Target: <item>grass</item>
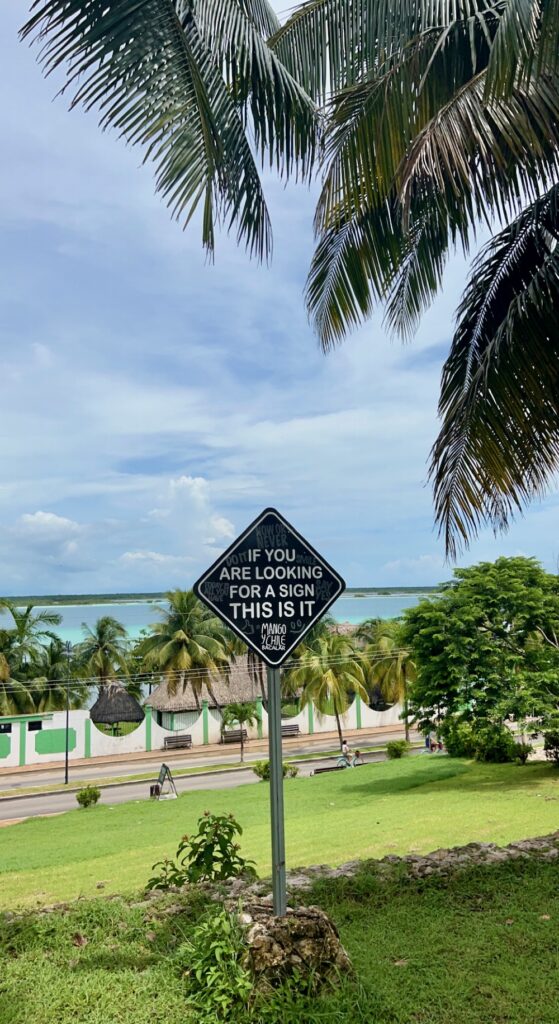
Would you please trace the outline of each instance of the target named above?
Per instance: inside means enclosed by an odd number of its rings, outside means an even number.
[[[448,877],[414,881],[396,871],[381,881],[371,865],[364,865],[357,877],[320,883],[306,898],[329,912],[353,961],[357,975],[311,999],[282,990],[271,996],[260,1012],[254,1009],[242,1018],[242,1024],[405,1024],[556,1024],[559,933],[559,869],[556,863],[532,860],[477,868]],[[166,897],[154,907],[120,898],[79,901],[66,911],[0,922],[0,1020],[5,1024],[192,1024],[198,1019],[185,1004],[185,992],[176,951],[206,907],[200,894]]]
[[[358,769],[314,778],[287,780],[285,791],[287,863],[291,867],[321,862],[336,864],[350,859],[429,850],[478,840],[505,843],[515,839],[554,831],[558,825],[559,771],[541,762],[521,768],[514,765],[484,765],[442,757],[425,756],[364,766]],[[270,873],[269,787],[262,783],[223,790],[189,792],[173,802],[140,801],[113,806],[107,803],[49,818],[34,819],[0,830],[0,907],[34,906],[95,892],[97,883],[104,883],[104,893],[133,891],[144,883],[155,860],[174,852],[180,835],[192,831],[197,819],[206,807],[215,812],[233,812],[243,826],[242,853],[255,860],[260,874]]]

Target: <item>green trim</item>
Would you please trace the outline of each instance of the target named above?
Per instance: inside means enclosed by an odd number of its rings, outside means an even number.
[[[146,727],[145,742],[145,746],[146,752],[151,752],[152,748],[152,710],[151,706],[147,706],[145,710],[145,723]]]
[[[53,717],[53,713],[47,713],[43,714],[20,715],[14,716],[0,716],[0,723],[8,723],[10,724],[25,723],[33,721],[50,721]]]
[[[26,721],[20,721],[19,726],[19,767],[25,766],[26,762],[26,745],[27,723]]]
[[[314,710],[312,702],[310,700],[307,706],[308,708],[308,730],[310,735],[314,735]]]
[[[263,739],[263,700],[261,696],[256,698],[257,712],[257,733],[258,739]]]
[[[355,697],[356,723],[356,728],[361,730],[362,726],[362,711],[361,698],[359,694],[356,694]]]
[[[84,758],[91,758],[91,722],[90,718],[86,718],[85,721],[84,749]]]
[[[11,750],[11,735],[3,733],[0,736],[0,759],[4,759],[10,756]]]
[[[202,706],[202,714],[203,736],[203,745],[209,745],[209,720],[208,701],[203,699]]]

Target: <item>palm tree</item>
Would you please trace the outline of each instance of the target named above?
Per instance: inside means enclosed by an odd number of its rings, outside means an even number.
[[[397,620],[370,619],[363,622],[356,632],[356,638],[364,643],[362,653],[363,665],[366,679],[369,686],[378,686],[384,699],[391,703],[402,703],[406,740],[409,741],[408,704],[408,685],[415,680],[416,674],[415,664],[412,659],[410,651],[404,646],[402,635],[402,624]]]
[[[83,708],[87,698],[87,687],[76,678],[70,678],[72,673],[64,642],[58,637],[47,646],[43,646],[33,661],[31,668],[33,675],[26,685],[36,710],[41,712],[61,710],[66,707],[67,690],[69,686],[69,704],[72,709]]]
[[[325,631],[323,635],[313,638],[311,646],[301,649],[297,662],[290,670],[284,685],[293,691],[301,690],[301,706],[305,707],[311,701],[319,712],[324,714],[333,713],[335,717],[341,750],[343,740],[340,716],[346,712],[351,702],[352,695],[357,694],[363,699],[367,700],[363,668],[352,640],[344,635]]]
[[[187,221],[202,203],[203,243],[212,251],[216,220],[236,228],[238,239],[259,257],[270,254],[271,228],[250,138],[258,154],[284,173],[305,178],[320,168],[323,183],[315,220],[318,241],[307,285],[307,304],[324,348],[329,348],[383,303],[389,328],[409,335],[441,286],[448,255],[458,244],[467,253],[480,223],[496,223],[500,228],[478,257],[458,311],[458,324],[444,370],[439,409],[443,423],[431,457],[436,513],[450,555],[485,522],[504,529],[517,509],[543,490],[559,464],[559,340],[555,327],[559,305],[559,9],[557,0],[455,0],[407,0],[391,6],[377,0],[305,0],[281,26],[267,0],[116,0],[108,6],[79,0],[42,0],[22,34],[41,42],[40,58],[47,72],[66,65],[76,90],[73,103],[101,107],[103,127],[116,126],[129,142],[140,144],[156,163],[157,185],[176,217]]]
[[[156,186],[176,218],[187,223],[200,205],[203,243],[210,253],[214,248],[214,226],[218,222],[236,230],[237,239],[259,258],[267,258],[271,251],[271,227],[256,160],[266,157],[286,176],[308,177],[317,145],[318,120],[316,106],[265,41],[279,29],[279,22],[268,0],[206,0],[198,5],[186,0],[114,0],[109,7],[80,0],[44,0],[22,32],[40,44],[40,58],[46,73],[65,65],[75,88],[73,103],[100,107],[102,128],[116,127],[129,143],[140,145],[156,169]]]
[[[184,688],[190,683],[197,705],[204,684],[211,692],[211,677],[217,673],[227,673],[234,655],[235,642],[231,633],[215,615],[190,591],[177,590],[165,594],[169,607],[161,609],[162,621],[151,626],[151,632],[140,645],[146,668],[160,671],[166,676],[169,693],[174,694],[180,684]]]
[[[240,702],[236,703],[232,703],[223,708],[222,715],[222,730],[228,726],[238,726],[240,730],[240,761],[244,762],[244,726],[251,726],[258,721],[258,713],[256,704],[252,702]]]
[[[465,0],[455,3],[407,0],[391,7],[374,0],[312,0],[295,10],[272,42],[280,59],[318,103],[330,102],[326,122],[322,189],[315,220],[318,239],[307,286],[308,307],[325,350],[383,303],[389,328],[409,335],[441,286],[448,255],[458,243],[467,255],[480,223],[497,224],[497,232],[476,259],[458,313],[458,323],[443,375],[439,409],[443,425],[432,452],[431,475],[434,484],[436,516],[451,555],[486,522],[503,529],[521,506],[542,491],[559,465],[559,340],[555,326],[559,308],[559,7],[554,0],[498,0],[493,6]]]
[[[126,628],[117,620],[110,616],[102,616],[96,622],[93,628],[89,627],[86,623],[82,623],[82,632],[85,638],[76,648],[76,653],[86,674],[97,678],[101,689],[118,672],[127,673],[127,656],[129,644]]]
[[[22,608],[7,599],[0,599],[0,609],[9,611],[12,619],[12,627],[6,631],[10,636],[10,654],[9,658],[12,672],[26,672],[33,661],[42,649],[42,645],[45,640],[55,641],[59,638],[52,631],[52,627],[60,625],[62,618],[60,614],[46,610],[35,612],[33,604]]]

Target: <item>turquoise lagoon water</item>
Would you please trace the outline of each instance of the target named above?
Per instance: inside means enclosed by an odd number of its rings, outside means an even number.
[[[48,610],[61,614],[62,624],[54,629],[65,641],[76,643],[83,639],[82,622],[92,627],[97,619],[106,615],[112,616],[123,624],[131,637],[137,637],[141,630],[158,621],[158,603],[137,601],[128,603],[124,602],[96,604],[49,606]],[[337,621],[357,624],[367,618],[392,618],[401,615],[404,610],[415,605],[425,595],[417,593],[412,595],[395,593],[378,595],[371,594],[361,597],[350,595],[343,596],[332,605],[331,613]]]

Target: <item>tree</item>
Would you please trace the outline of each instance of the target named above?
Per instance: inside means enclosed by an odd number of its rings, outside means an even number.
[[[559,705],[559,652],[544,638],[553,633],[559,624],[559,578],[545,572],[535,559],[517,558],[499,558],[495,563],[481,563],[466,569],[455,570],[454,580],[432,599],[422,601],[404,614],[403,640],[411,649],[417,672],[416,680],[410,687],[409,711],[423,730],[454,716],[458,721],[499,724],[509,717],[520,719],[535,715],[542,723],[556,712]]]
[[[155,164],[156,186],[177,219],[187,223],[201,205],[203,246],[213,252],[215,222],[236,230],[237,239],[260,259],[271,254],[271,226],[256,159],[267,159],[286,177],[296,174],[307,179],[317,146],[318,118],[315,104],[265,41],[279,30],[279,21],[267,0],[210,0],[197,4],[188,0],[115,0],[108,6],[81,0],[39,0],[22,34],[41,43],[40,58],[47,73],[64,65],[75,88],[73,105],[100,106],[102,128],[116,127],[129,143],[138,144]]]
[[[64,710],[68,695],[70,708],[77,709],[84,707],[88,694],[87,687],[73,676],[73,668],[68,657],[64,643],[60,638],[56,638],[38,652],[31,665],[32,677],[26,685],[36,711],[41,712]]]
[[[356,639],[364,643],[362,654],[366,682],[369,691],[377,685],[386,702],[403,704],[403,713],[406,741],[409,741],[408,698],[408,687],[415,679],[415,665],[410,652],[406,647],[403,637],[402,621],[394,620],[373,619],[364,621],[355,633]]]
[[[7,599],[0,599],[0,610],[6,610],[10,613],[12,620],[12,627],[2,632],[8,635],[9,643],[9,660],[12,673],[25,673],[39,653],[45,640],[54,641],[60,639],[52,631],[52,627],[60,625],[62,619],[61,615],[44,609],[36,613],[33,604],[22,608]]]
[[[335,717],[341,750],[343,738],[340,718],[347,710],[354,694],[358,694],[362,699],[367,700],[367,693],[364,683],[364,672],[354,645],[350,637],[328,631],[312,639],[310,646],[301,648],[296,662],[290,670],[284,681],[284,688],[293,692],[301,689],[301,706],[305,707],[311,701],[321,714],[333,713]]]
[[[232,634],[210,610],[198,600],[193,591],[176,590],[166,594],[168,608],[161,608],[162,621],[151,626],[151,634],[146,637],[140,646],[147,669],[159,670],[166,676],[169,693],[174,694],[179,686],[191,685],[197,704],[204,684],[211,691],[211,677],[217,673],[228,673],[231,660],[234,656],[234,642]]]
[[[388,327],[409,335],[439,289],[449,253],[459,244],[467,255],[480,223],[497,225],[497,232],[476,260],[458,312],[458,324],[444,370],[439,408],[443,424],[431,454],[436,516],[451,555],[485,523],[504,529],[516,511],[542,491],[559,464],[559,343],[555,326],[559,304],[559,6],[556,0],[498,0],[490,5],[473,0],[409,0],[391,5],[374,0],[305,0],[281,26],[267,0],[114,0],[108,6],[81,0],[38,0],[23,34],[41,42],[40,58],[47,72],[66,66],[76,90],[73,103],[100,107],[103,127],[116,126],[127,141],[141,145],[156,165],[156,183],[177,218],[188,221],[201,203],[204,246],[213,251],[215,221],[236,229],[238,239],[260,258],[270,253],[271,229],[253,149],[283,174],[305,179],[322,170],[322,187],[315,218],[318,241],[307,284],[307,304],[323,346],[327,349],[384,303]]]
[[[252,702],[240,702],[238,703],[232,703],[223,708],[222,713],[222,729],[232,726],[237,726],[240,730],[240,761],[244,762],[244,731],[245,727],[254,725],[258,720],[258,712],[256,704]]]
[[[92,628],[85,623],[81,623],[84,639],[76,648],[77,655],[86,673],[98,679],[100,689],[104,686],[114,675],[127,670],[127,656],[129,643],[126,629],[119,621],[110,616],[101,616]]]

